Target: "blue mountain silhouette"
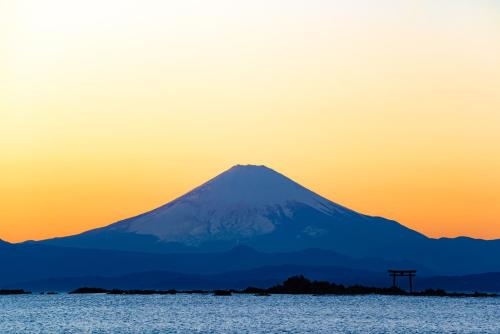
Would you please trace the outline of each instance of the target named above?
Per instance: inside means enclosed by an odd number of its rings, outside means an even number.
[[[225,252],[239,245],[246,245],[256,250],[270,253],[299,251],[314,248],[342,253],[354,257],[376,257],[394,261],[405,261],[414,263],[440,274],[461,274],[500,271],[500,240],[482,240],[463,237],[432,239],[391,220],[361,214],[335,203],[307,189],[283,175],[265,166],[237,165],[183,196],[152,211],[100,228],[72,236],[46,240],[37,243],[58,246],[156,253],[184,253]]]

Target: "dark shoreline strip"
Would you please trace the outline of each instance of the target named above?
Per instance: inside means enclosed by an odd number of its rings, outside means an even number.
[[[476,292],[472,293],[465,293],[447,292],[441,289],[429,289],[422,291],[410,293],[396,287],[387,288],[367,287],[359,285],[348,286],[340,285],[323,281],[312,281],[302,276],[294,276],[289,278],[282,283],[267,289],[249,287],[243,290],[216,290],[212,291],[194,290],[183,291],[171,290],[136,290],[107,289],[87,287],[79,288],[69,293],[72,294],[78,294],[99,293],[117,295],[170,295],[178,293],[203,294],[207,294],[211,293],[217,296],[229,296],[234,293],[243,294],[251,294],[261,296],[265,296],[273,294],[314,295],[377,295],[400,296],[422,296],[445,297],[497,297],[500,295],[494,294]]]

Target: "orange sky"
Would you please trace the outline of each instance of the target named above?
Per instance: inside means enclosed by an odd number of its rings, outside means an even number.
[[[432,237],[465,235],[484,238],[500,238],[500,7],[496,1],[297,0],[131,1],[107,1],[20,0],[0,2],[0,238],[10,241],[47,238],[80,232],[152,209],[178,196],[237,163],[265,164],[328,198],[363,213],[388,217]]]

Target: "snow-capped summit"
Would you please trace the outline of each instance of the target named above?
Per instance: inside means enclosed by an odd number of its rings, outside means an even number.
[[[117,223],[109,227],[111,229],[155,236],[164,241],[171,241],[195,244],[206,241],[225,240],[236,238],[246,238],[258,235],[270,233],[276,229],[278,220],[271,217],[293,219],[294,209],[298,207],[305,207],[319,211],[327,215],[354,215],[354,212],[330,201],[305,188],[283,175],[265,166],[247,165],[236,165],[197,188],[175,200],[150,212]]]
[[[215,206],[221,209],[244,207],[260,208],[280,206],[285,206],[290,203],[301,203],[315,208],[322,211],[328,212],[345,209],[337,205],[305,188],[283,175],[265,166],[247,165],[236,165],[199,187],[178,199],[174,202],[197,201],[203,205],[208,205]]]

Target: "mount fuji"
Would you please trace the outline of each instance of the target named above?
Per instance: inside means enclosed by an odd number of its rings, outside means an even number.
[[[210,252],[227,251],[239,245],[247,246],[263,252],[290,252],[314,248],[337,252],[356,257],[376,257],[394,260],[412,261],[442,273],[462,273],[500,271],[500,240],[489,241],[467,238],[443,239],[431,239],[392,220],[360,214],[333,202],[307,189],[283,175],[265,166],[238,165],[233,167],[188,193],[152,211],[103,227],[72,236],[52,239],[36,242],[56,246],[135,251],[155,253],[190,252]]]

